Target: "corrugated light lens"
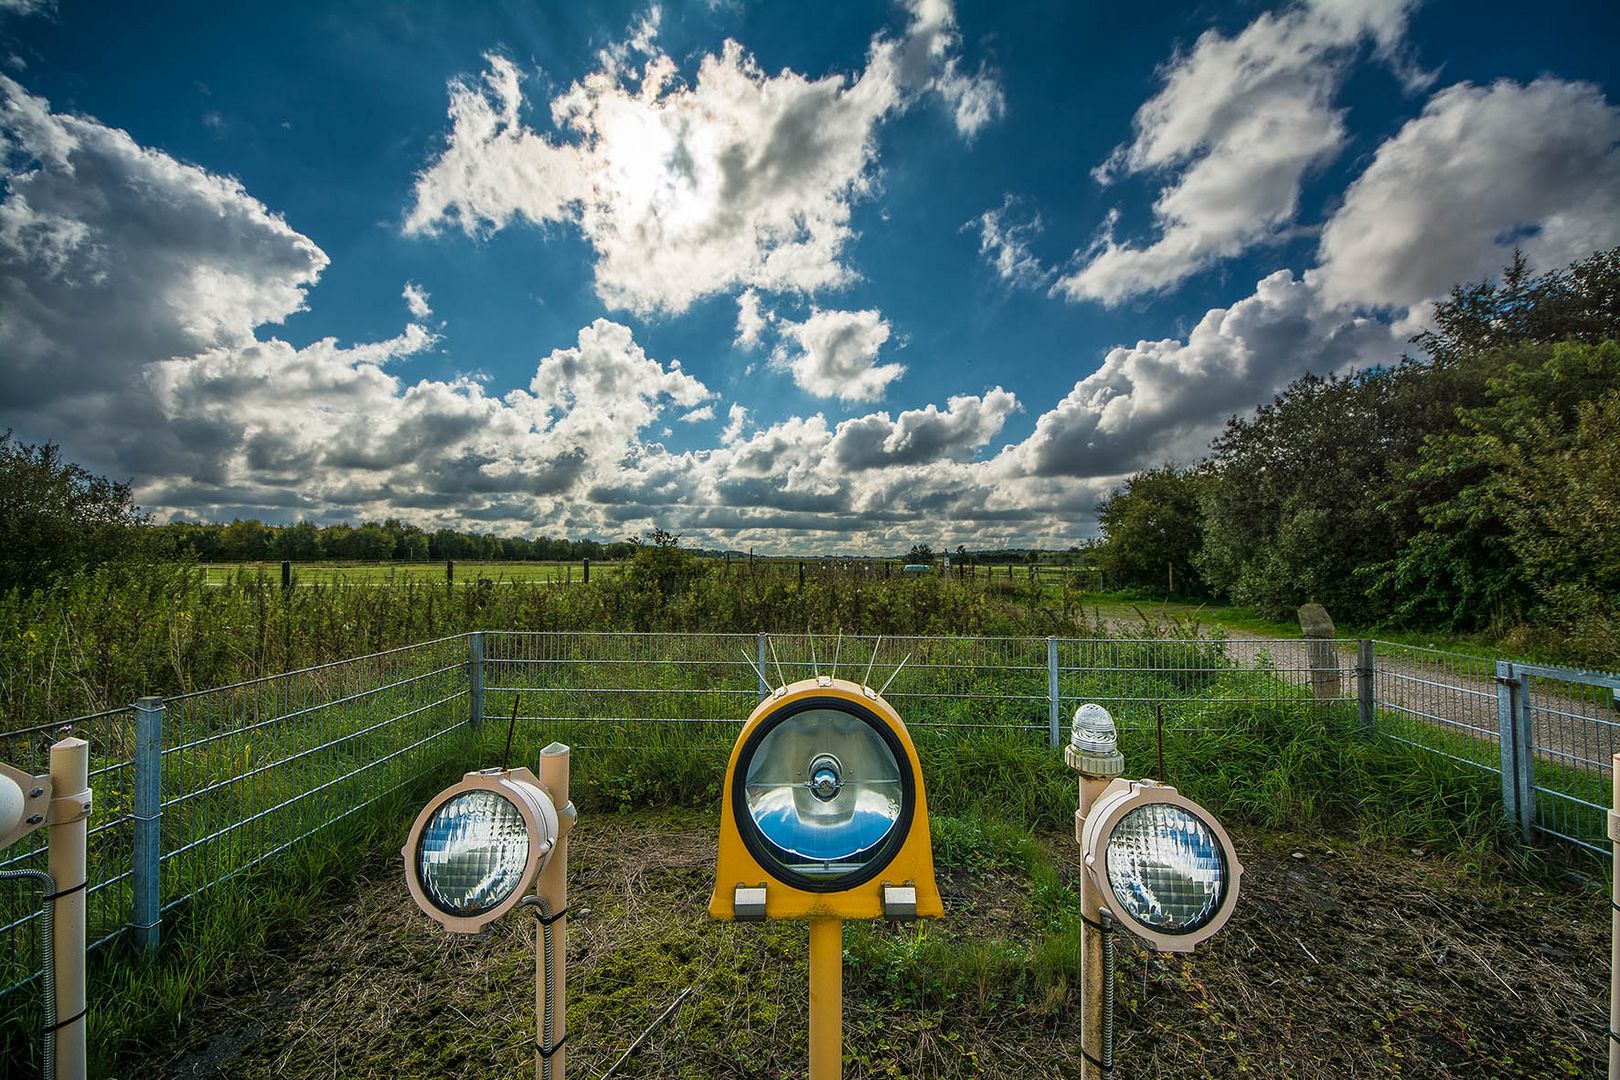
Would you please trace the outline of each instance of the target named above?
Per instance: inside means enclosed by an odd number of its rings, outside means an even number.
[[[765,736],[747,765],[745,791],[748,813],[780,863],[795,872],[830,879],[856,872],[874,858],[902,815],[901,765],[880,734],[859,717],[833,709],[813,709],[782,722]]]
[[[1189,933],[1205,925],[1218,911],[1228,883],[1224,852],[1212,830],[1196,816],[1178,806],[1162,803],[1148,803],[1127,812],[1118,822],[1108,840],[1106,857],[1107,875],[1115,897],[1137,919],[1156,930],[1168,933]]]
[[[454,916],[476,916],[501,904],[519,885],[529,857],[530,839],[527,825],[517,806],[496,792],[485,790],[463,792],[443,804],[422,830],[416,865],[423,891],[438,908]]]

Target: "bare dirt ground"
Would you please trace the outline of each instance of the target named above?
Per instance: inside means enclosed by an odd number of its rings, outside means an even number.
[[[1570,1077],[1601,1073],[1608,981],[1608,907],[1604,893],[1586,886],[1489,881],[1434,853],[1369,848],[1343,838],[1236,831],[1245,873],[1238,911],[1226,930],[1188,958],[1121,950],[1118,1076],[1151,1078]],[[483,938],[454,938],[439,931],[406,899],[397,858],[358,873],[350,902],[284,939],[275,953],[209,998],[173,1041],[126,1065],[130,1077],[519,1077],[533,1075],[533,945],[528,920],[509,916]],[[633,1077],[791,1077],[805,1074],[806,936],[802,925],[716,925],[703,911],[712,882],[716,822],[713,814],[652,812],[582,815],[571,856],[570,1071],[597,1078],[684,987],[694,992],[615,1075]],[[939,866],[948,916],[923,928],[852,927],[846,931],[845,1074],[851,1077],[1078,1077],[1076,995],[1066,978],[1025,977],[1046,922],[1031,875],[1006,863]],[[935,980],[928,964],[906,967],[904,958],[929,947],[978,958],[982,980]],[[1039,837],[1039,850],[1066,885],[1075,882],[1073,838]]]

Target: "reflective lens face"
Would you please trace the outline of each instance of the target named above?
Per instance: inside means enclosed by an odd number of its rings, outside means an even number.
[[[811,877],[831,879],[857,872],[876,856],[901,817],[903,792],[900,763],[879,732],[859,717],[833,709],[812,709],[795,715],[772,728],[759,743],[746,767],[744,786],[747,811],[776,860],[788,870]]]
[[[424,893],[439,909],[456,916],[476,916],[497,906],[519,887],[529,854],[530,840],[527,826],[517,806],[496,792],[474,789],[447,800],[422,829],[417,857],[417,870]]]
[[[1202,820],[1178,806],[1151,802],[1129,811],[1118,821],[1107,843],[1106,863],[1109,882],[1115,897],[1133,916],[1154,929],[1168,933],[1186,933],[1199,929],[1213,917],[1225,895],[1227,880],[1225,856],[1218,839]]]

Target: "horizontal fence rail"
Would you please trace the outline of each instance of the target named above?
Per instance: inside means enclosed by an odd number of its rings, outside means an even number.
[[[1073,708],[1086,701],[1105,704],[1125,734],[1166,728],[1208,732],[1245,714],[1233,704],[1305,724],[1328,716],[1500,778],[1504,814],[1527,839],[1557,839],[1603,855],[1610,762],[1617,745],[1619,677],[1365,640],[1179,638],[1110,639],[482,631],[119,708],[0,734],[0,759],[34,773],[45,772],[48,745],[70,734],[89,740],[95,808],[89,831],[88,939],[95,949],[126,935],[135,947],[156,948],[166,919],[206,891],[247,873],[419,779],[477,764],[477,733],[511,724],[568,742],[599,770],[616,768],[614,750],[667,751],[672,768],[694,760],[721,769],[741,723],[772,687],[828,674],[881,689],[921,740],[997,736],[1062,744]],[[25,889],[0,890],[0,1001],[37,971],[34,898]],[[43,831],[0,855],[0,870],[44,866]],[[634,777],[609,779],[633,799]]]

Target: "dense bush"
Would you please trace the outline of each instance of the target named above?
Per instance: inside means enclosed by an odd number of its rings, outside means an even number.
[[[1537,277],[1517,258],[1500,279],[1457,287],[1432,310],[1433,328],[1413,339],[1426,356],[1347,375],[1306,375],[1249,416],[1232,418],[1203,462],[1188,470],[1156,469],[1134,475],[1099,505],[1103,542],[1097,555],[1121,583],[1167,587],[1165,567],[1193,537],[1199,546],[1190,558],[1209,594],[1281,619],[1309,600],[1321,602],[1345,623],[1459,630],[1511,630],[1580,661],[1611,664],[1620,624],[1615,597],[1620,561],[1615,545],[1617,490],[1615,418],[1620,402],[1620,248]]]

